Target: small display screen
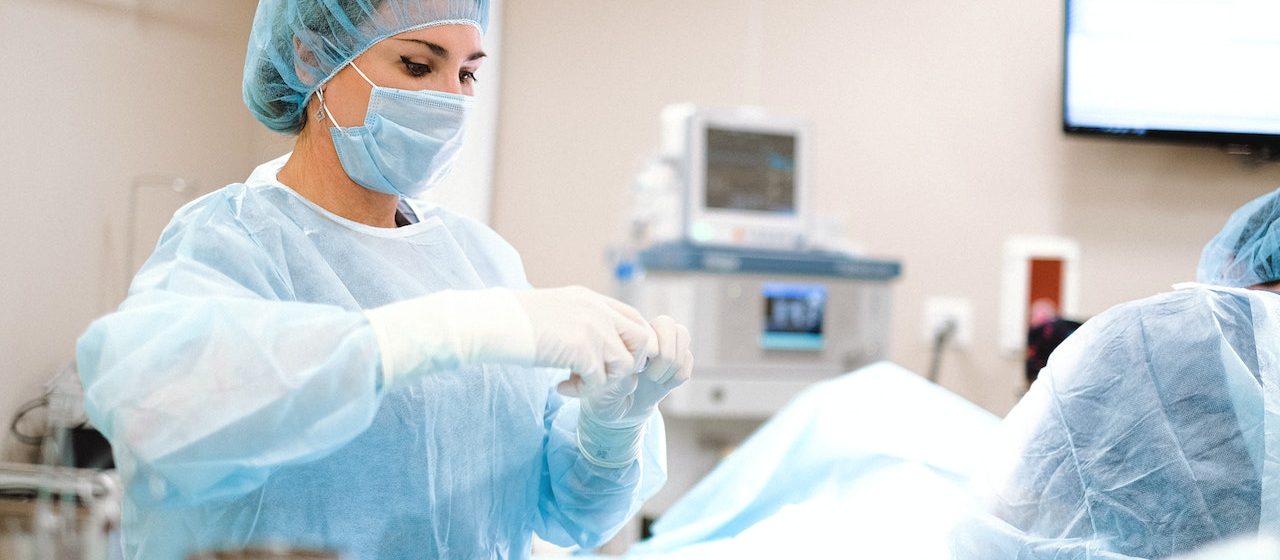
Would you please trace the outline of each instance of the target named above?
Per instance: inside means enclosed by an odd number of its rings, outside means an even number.
[[[821,350],[824,345],[824,323],[827,295],[826,286],[810,284],[766,283],[762,288],[764,303],[764,327],[761,339],[761,346],[766,349],[791,350]]]
[[[795,136],[708,128],[706,132],[706,207],[712,209],[791,214],[796,212],[795,172],[796,142]]]

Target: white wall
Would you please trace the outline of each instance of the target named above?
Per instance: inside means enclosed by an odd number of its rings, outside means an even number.
[[[256,1],[191,2],[184,0],[1,0],[0,5],[0,67],[5,97],[0,106],[0,187],[5,196],[0,231],[4,249],[0,264],[0,424],[6,458],[22,458],[28,450],[9,439],[8,422],[17,405],[41,394],[44,381],[74,357],[74,341],[94,317],[113,309],[123,297],[126,274],[124,238],[130,188],[136,177],[148,174],[186,177],[208,190],[245,177],[254,164],[253,128],[258,126],[241,103],[239,89],[247,34]],[[144,259],[164,223],[184,198],[146,187],[138,195],[137,260]]]
[[[903,259],[906,273],[896,286],[891,356],[916,372],[927,369],[929,351],[920,334],[924,298],[935,295],[972,299],[976,325],[973,347],[946,355],[941,383],[999,414],[1009,409],[1020,390],[1021,362],[997,355],[998,295],[1002,242],[1014,233],[1064,235],[1078,239],[1082,249],[1082,308],[1088,315],[1192,277],[1199,250],[1236,206],[1280,184],[1280,165],[1253,169],[1211,148],[1157,145],[1065,137],[1058,130],[1062,3],[1001,0],[982,2],[831,0],[632,0],[625,2],[562,0],[555,2],[511,2],[507,4],[500,134],[493,209],[494,226],[521,250],[535,285],[580,283],[605,291],[611,286],[603,256],[607,244],[623,240],[629,180],[658,142],[658,111],[668,102],[689,101],[716,106],[755,102],[778,112],[815,121],[818,206],[846,221],[849,234],[874,254]]]

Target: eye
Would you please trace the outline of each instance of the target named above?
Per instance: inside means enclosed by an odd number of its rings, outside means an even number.
[[[404,56],[400,56],[400,60],[405,67],[407,72],[414,77],[421,77],[431,72],[430,66],[425,64],[416,63]]]
[[[460,73],[459,78],[462,83],[474,83],[478,82],[478,79],[473,72],[464,70]]]

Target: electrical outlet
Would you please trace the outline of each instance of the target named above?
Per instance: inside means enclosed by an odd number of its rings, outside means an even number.
[[[932,345],[939,331],[950,321],[954,322],[955,328],[948,344],[953,347],[968,347],[972,342],[973,307],[971,300],[963,298],[939,297],[930,297],[925,300],[922,336],[926,343]]]

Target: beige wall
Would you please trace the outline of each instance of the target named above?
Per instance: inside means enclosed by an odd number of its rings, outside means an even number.
[[[847,221],[849,233],[875,254],[904,259],[906,273],[895,289],[892,358],[918,372],[927,366],[927,349],[918,334],[923,299],[934,294],[973,299],[978,327],[973,347],[947,356],[942,383],[1000,413],[1013,403],[1020,364],[996,356],[996,322],[1001,244],[1009,234],[1060,234],[1077,238],[1083,249],[1083,307],[1089,314],[1190,277],[1199,248],[1234,206],[1280,183],[1280,167],[1250,168],[1211,149],[1064,138],[1057,130],[1060,3],[999,0],[978,5],[929,2],[678,0],[518,0],[507,3],[493,222],[524,254],[532,279],[541,286],[580,283],[608,291],[609,280],[602,256],[606,245],[622,239],[628,182],[657,141],[659,108],[670,102],[689,100],[711,105],[755,103],[816,122],[818,201]],[[5,196],[0,286],[0,425],[4,428],[17,405],[40,394],[42,383],[72,358],[75,339],[88,322],[117,305],[124,289],[126,220],[131,183],[143,174],[182,175],[207,190],[243,178],[259,158],[286,150],[287,143],[260,131],[239,102],[240,71],[254,0],[0,0],[0,41],[10,55],[0,59],[6,97],[0,108],[0,184]],[[142,258],[181,197],[148,188],[140,198],[136,250]],[[8,458],[23,454],[3,430],[0,442]]]
[[[18,404],[40,395],[45,381],[73,358],[75,339],[94,317],[114,308],[122,298],[125,278],[124,243],[130,186],[140,174],[183,176],[208,190],[245,177],[253,164],[251,140],[254,123],[240,101],[239,86],[247,34],[255,3],[251,0],[188,1],[184,0],[1,0],[0,5],[0,72],[4,85],[4,102],[0,104],[0,187],[5,195],[0,234],[4,241],[0,269],[0,437],[7,458],[20,458],[27,450],[9,439],[8,422]],[[157,233],[184,198],[149,186],[140,191],[137,242],[139,263],[153,245]]]
[[[920,334],[924,298],[937,295],[972,299],[975,311],[974,345],[946,356],[940,382],[995,412],[1003,413],[1017,400],[1021,363],[998,355],[996,343],[1002,243],[1011,234],[1055,234],[1076,238],[1082,247],[1082,308],[1088,315],[1192,277],[1199,250],[1235,206],[1280,184],[1279,166],[1252,168],[1213,149],[1063,137],[1058,128],[1062,3],[1004,0],[976,3],[924,1],[810,0],[628,0],[510,1],[506,8],[505,59],[493,224],[522,251],[533,282],[543,286],[578,283],[606,291],[611,285],[602,256],[607,245],[623,239],[629,179],[657,143],[659,109],[669,102],[688,101],[717,106],[751,103],[815,121],[818,206],[847,221],[849,234],[873,254],[903,259],[906,273],[896,286],[891,356],[916,372],[927,369],[929,351]]]

